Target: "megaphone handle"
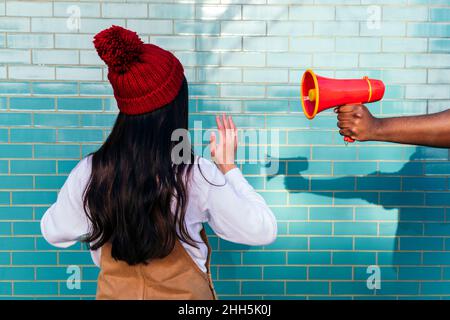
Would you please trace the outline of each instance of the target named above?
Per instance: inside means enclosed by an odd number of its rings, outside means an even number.
[[[344,141],[348,143],[352,143],[356,140],[353,140],[351,137],[345,136],[344,137]]]
[[[344,136],[344,139],[343,140],[347,143],[351,143],[355,142],[355,140],[348,136]],[[369,101],[370,99],[371,93],[370,82],[367,77],[364,77],[364,79],[366,79],[368,81],[370,90]]]

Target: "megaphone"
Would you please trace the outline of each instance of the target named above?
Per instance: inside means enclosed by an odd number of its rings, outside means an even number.
[[[327,109],[346,104],[368,103],[378,101],[382,99],[385,91],[385,85],[381,80],[371,79],[365,76],[361,79],[335,79],[324,77],[317,75],[309,68],[303,75],[301,83],[301,101],[304,114],[308,119],[312,119],[319,113]],[[354,142],[349,136],[343,139],[348,142]]]

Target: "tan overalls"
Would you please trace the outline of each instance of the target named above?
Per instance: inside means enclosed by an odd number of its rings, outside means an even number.
[[[181,299],[204,300],[212,300],[217,299],[212,283],[210,271],[210,265],[211,249],[204,229],[202,229],[201,236],[208,248],[208,254],[206,263],[207,273],[202,271],[188,253],[177,238],[174,248],[168,256],[160,259],[152,259],[147,265],[141,264],[130,266],[126,262],[114,260],[111,255],[111,244],[109,243],[102,246],[101,253],[100,271],[98,279],[96,299],[144,300],[177,300]]]

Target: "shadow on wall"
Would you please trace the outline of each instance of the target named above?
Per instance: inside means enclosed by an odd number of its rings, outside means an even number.
[[[420,161],[427,158],[426,152],[431,148],[417,147],[406,163],[398,171],[392,172],[375,171],[365,175],[352,175],[333,178],[308,177],[302,176],[300,172],[308,170],[308,159],[304,157],[278,158],[280,162],[297,163],[298,175],[284,176],[284,187],[290,194],[311,193],[321,196],[333,198],[333,205],[357,206],[358,209],[367,207],[356,214],[355,221],[375,224],[380,221],[379,229],[368,239],[371,243],[361,243],[361,247],[354,249],[364,251],[363,247],[370,247],[370,250],[386,252],[380,264],[392,267],[423,263],[418,252],[416,262],[411,262],[411,255],[403,251],[444,250],[443,238],[431,238],[427,236],[440,235],[450,235],[448,224],[444,225],[445,219],[445,208],[450,202],[448,193],[447,176],[426,177],[425,172],[425,161]],[[341,230],[339,235],[368,235],[354,227],[349,227],[346,233]],[[281,174],[276,174],[267,177],[268,181]],[[340,216],[329,220],[341,221]],[[447,162],[441,161],[441,165]]]

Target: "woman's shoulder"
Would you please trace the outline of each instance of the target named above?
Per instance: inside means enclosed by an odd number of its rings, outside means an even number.
[[[88,154],[88,155],[82,158],[77,164],[74,168],[74,170],[81,172],[90,172],[92,164],[92,158],[93,154]]]
[[[69,180],[72,181],[79,183],[80,182],[86,182],[89,178],[91,174],[92,166],[92,154],[90,154],[80,159],[80,160],[73,168],[70,172],[69,176]]]

